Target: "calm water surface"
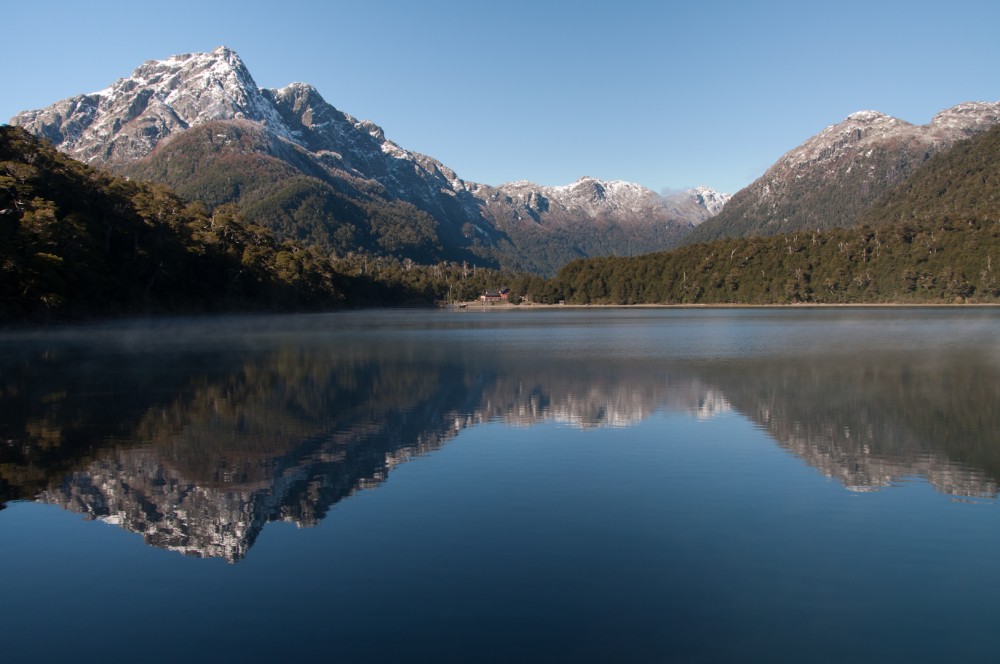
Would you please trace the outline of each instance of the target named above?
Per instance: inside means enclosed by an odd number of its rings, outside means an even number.
[[[259,661],[313,658],[325,661],[990,661],[1000,648],[995,609],[1000,586],[1000,510],[1000,309],[741,309],[356,312],[330,315],[133,322],[0,335],[0,645],[2,661]]]

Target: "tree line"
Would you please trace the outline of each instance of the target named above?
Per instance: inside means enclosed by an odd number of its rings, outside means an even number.
[[[795,233],[781,236],[716,241],[632,258],[612,257],[577,260],[567,264],[533,299],[546,302],[562,300],[574,304],[671,304],[920,303],[997,302],[1000,297],[999,264],[993,259],[1000,256],[1000,223],[971,220],[880,225]]]
[[[149,313],[175,313],[262,310],[315,310],[354,306],[429,305],[442,298],[471,299],[511,278],[505,273],[454,262],[423,265],[389,255],[358,251],[336,256],[323,248],[294,240],[278,240],[271,230],[246,221],[234,204],[219,205],[210,211],[203,203],[186,201],[166,187],[117,177],[71,159],[18,127],[0,126],[0,322],[67,319]]]
[[[164,186],[117,177],[75,161],[17,127],[0,127],[0,322],[158,313],[319,310],[353,306],[419,306],[476,299],[485,290],[509,286],[513,302],[600,304],[966,303],[1000,301],[1000,126],[933,157],[911,177],[867,210],[860,225],[761,237],[719,240],[641,256],[576,259],[567,264],[553,277],[490,269],[467,262],[417,263],[389,251],[335,251],[307,240],[279,239],[271,229],[248,221],[234,204],[222,204],[209,211],[204,203],[187,201]]]
[[[595,258],[572,261],[532,296],[541,301],[613,304],[661,303],[665,304],[918,303],[997,302],[1000,294],[997,277],[1000,255],[1000,125],[933,156],[912,175],[861,211],[859,224],[793,232],[780,235],[719,240],[632,258]],[[850,187],[839,187],[838,195],[849,198]]]

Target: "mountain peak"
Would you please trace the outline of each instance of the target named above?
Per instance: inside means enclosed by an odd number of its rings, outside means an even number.
[[[280,89],[260,90],[235,50],[222,45],[209,52],[188,53],[146,62],[102,91],[63,100],[45,109],[21,113],[10,122],[51,141],[62,153],[91,164],[125,170],[179,187],[184,186],[197,197],[211,191],[214,203],[259,200],[267,187],[267,203],[256,207],[259,222],[267,224],[294,218],[299,227],[282,226],[282,233],[307,233],[302,226],[313,223],[319,240],[338,250],[354,250],[359,246],[401,255],[409,251],[422,260],[446,256],[466,260],[474,257],[524,269],[551,271],[576,256],[664,249],[708,214],[706,201],[682,208],[668,207],[656,193],[638,184],[585,177],[562,187],[543,187],[526,182],[494,187],[467,182],[434,158],[409,151],[387,139],[384,130],[372,121],[357,119],[331,105],[308,83],[292,83]],[[153,152],[165,139],[184,134],[193,138]],[[216,187],[212,178],[222,174],[228,183],[233,187]],[[266,163],[268,178],[259,178]],[[276,172],[279,182],[268,180]]]
[[[208,53],[190,53],[171,56],[162,60],[149,60],[135,70],[130,77],[118,80],[101,93],[113,93],[118,91],[122,83],[129,84],[137,83],[148,86],[163,85],[179,85],[187,79],[200,79],[207,84],[215,83],[224,85],[230,81],[239,87],[256,90],[256,86],[248,70],[235,51],[225,46],[221,46]]]
[[[952,129],[957,129],[961,131],[978,133],[1000,123],[1000,101],[996,102],[966,102],[939,112],[932,119],[930,125],[934,127]]]
[[[847,121],[869,123],[875,122],[886,119],[893,119],[892,117],[878,111],[872,110],[862,110],[850,114],[846,119]]]
[[[732,196],[729,194],[719,192],[707,186],[699,186],[692,189],[687,192],[692,196],[699,205],[703,206],[710,216],[714,216],[720,212]]]
[[[179,54],[175,54],[160,60],[155,59],[146,61],[144,64],[160,64],[183,65],[192,61],[213,61],[224,62],[235,68],[245,68],[244,64],[236,52],[227,46],[221,45],[208,52],[196,52]]]
[[[719,213],[730,199],[732,195],[719,192],[707,186],[699,186],[687,190],[664,193],[661,196],[663,203],[673,217],[689,220],[692,225],[696,226]]]
[[[225,45],[221,45],[212,50],[210,55],[221,57],[227,60],[235,59],[239,61],[239,58],[235,51]]]
[[[877,111],[862,111],[849,115],[844,121],[827,127],[784,155],[759,178],[738,193],[719,215],[687,237],[685,242],[696,242],[728,237],[759,235],[850,226],[857,223],[863,211],[884,193],[907,178],[933,154],[948,149],[959,141],[987,130],[1000,123],[1000,103],[972,102],[939,112],[927,125],[915,125]]]
[[[285,86],[274,91],[276,95],[306,97],[310,97],[314,95],[319,95],[318,90],[310,84],[303,82],[292,82]]]
[[[12,119],[10,124],[23,126],[31,132],[46,137],[60,150],[84,162],[102,164],[131,161],[149,154],[160,140],[175,132],[203,123],[220,120],[245,119],[260,123],[280,135],[287,136],[288,132],[274,106],[264,98],[246,67],[234,50],[221,46],[208,53],[189,53],[146,62],[134,70],[130,76],[118,80],[99,92],[63,100],[45,109],[24,112]]]

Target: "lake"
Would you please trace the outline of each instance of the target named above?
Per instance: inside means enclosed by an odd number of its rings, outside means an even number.
[[[995,609],[1000,585],[1000,308],[545,309],[352,312],[320,315],[131,321],[0,334],[0,568],[4,578],[0,617],[3,661],[240,661],[291,660],[418,662],[489,661],[652,662],[952,661],[993,659],[1000,648]]]

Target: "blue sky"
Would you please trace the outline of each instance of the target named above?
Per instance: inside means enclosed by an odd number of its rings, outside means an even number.
[[[237,51],[261,88],[281,87],[296,80],[313,84],[328,102],[357,117],[374,121],[400,146],[438,158],[465,179],[495,185],[522,178],[546,185],[566,184],[582,176],[634,181],[658,191],[704,184],[731,193],[748,184],[789,149],[856,110],[875,109],[917,124],[927,123],[936,112],[962,102],[1000,100],[1000,3],[995,0],[824,2],[553,2],[325,1],[215,3],[182,1],[148,2],[12,2],[3,8],[5,58],[1,72],[0,119],[80,93],[101,89],[147,60],[227,45]]]

